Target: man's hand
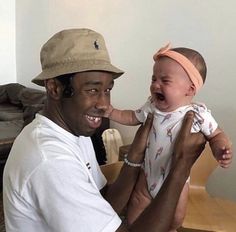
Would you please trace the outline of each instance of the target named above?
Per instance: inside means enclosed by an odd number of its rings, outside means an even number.
[[[203,135],[200,133],[191,134],[191,129],[193,121],[194,113],[189,111],[185,116],[182,127],[177,138],[174,148],[173,165],[160,190],[149,206],[143,212],[130,227],[130,231],[140,232],[147,231],[168,231],[173,220],[174,213],[175,213],[177,204],[184,185],[188,177],[192,166],[201,153],[205,146],[206,141]],[[141,140],[138,132],[137,134],[138,136],[137,145],[142,147],[137,151],[141,152],[143,147],[144,142],[141,143],[142,139]],[[140,132],[148,134],[150,128],[147,124],[146,127],[148,128]],[[143,135],[143,141],[146,135]],[[163,219],[158,221],[157,218]],[[136,144],[134,140],[134,145]]]
[[[142,163],[142,162],[144,158],[145,151],[147,144],[147,139],[152,125],[153,119],[153,115],[149,113],[147,118],[144,124],[140,126],[138,130],[137,131],[129,152],[128,159],[129,160],[132,162],[137,163]]]
[[[186,113],[181,130],[180,130],[177,138],[175,143],[174,150],[173,164],[179,160],[185,160],[191,166],[193,165],[196,160],[202,152],[205,146],[206,141],[202,133],[198,132],[199,133],[191,133],[191,128],[193,123],[194,113],[195,112],[190,111]]]

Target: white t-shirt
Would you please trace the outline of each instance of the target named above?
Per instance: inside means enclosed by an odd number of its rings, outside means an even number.
[[[66,131],[42,115],[37,114],[33,122],[24,128],[15,141],[6,164],[4,172],[4,185],[3,190],[5,221],[7,231],[12,232],[84,232],[108,232],[115,231],[120,226],[121,222],[119,217],[108,202],[103,198],[99,191],[105,186],[106,180],[100,169],[96,160],[95,153],[90,138],[81,136],[77,137]]]
[[[204,104],[200,103],[193,103],[189,105],[181,107],[171,112],[163,112],[159,111],[151,101],[150,97],[147,102],[139,109],[135,112],[137,119],[141,122],[145,121],[148,113],[150,112],[154,114],[153,125],[150,132],[149,136],[148,145],[146,150],[144,166],[145,174],[147,178],[148,189],[152,197],[156,196],[169,172],[171,164],[172,153],[175,140],[180,129],[186,112],[191,110],[195,112],[195,116],[191,132],[195,133],[201,131],[204,135],[208,136],[214,132],[218,125],[212,116],[210,110],[208,110]]]

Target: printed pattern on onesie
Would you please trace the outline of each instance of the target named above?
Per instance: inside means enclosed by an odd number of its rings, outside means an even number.
[[[201,131],[204,135],[208,136],[214,132],[218,125],[214,118],[212,117],[211,113],[203,103],[193,103],[189,105],[180,107],[174,111],[170,112],[162,112],[157,109],[152,102],[150,96],[146,103],[139,109],[135,111],[137,119],[141,122],[145,121],[149,112],[154,113],[154,118],[152,127],[149,136],[145,157],[144,165],[144,169],[147,180],[148,185],[148,189],[152,197],[156,195],[160,189],[165,179],[169,172],[171,164],[173,147],[175,142],[176,137],[182,125],[183,119],[185,114],[190,110],[195,111],[195,116],[191,131],[193,133]]]

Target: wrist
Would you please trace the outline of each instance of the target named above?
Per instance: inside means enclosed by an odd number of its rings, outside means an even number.
[[[182,172],[185,172],[187,176],[189,175],[191,168],[193,165],[196,159],[192,157],[192,158],[187,154],[185,154],[182,152],[178,153],[175,153],[173,156],[172,163],[172,167],[182,170]]]
[[[209,141],[209,145],[212,146],[214,146],[216,144],[226,144],[230,142],[226,139],[224,138],[213,138]]]
[[[230,147],[232,146],[232,142],[230,140],[225,134],[226,133],[222,132],[214,136],[209,139],[209,144],[211,147],[216,146],[225,146],[223,145]]]
[[[190,174],[191,168],[194,162],[190,162],[183,158],[178,158],[174,163],[172,166],[172,171],[179,173],[179,175],[186,178],[187,181],[187,177],[188,178]]]
[[[124,157],[124,163],[128,165],[129,166],[137,168],[135,167],[141,167],[143,163],[144,162],[133,162],[129,160],[128,155],[127,153]]]
[[[144,152],[139,152],[135,151],[135,148],[134,150],[133,145],[131,145],[128,152],[123,156],[125,157],[126,155],[126,157],[129,161],[133,163],[142,164],[144,162],[145,152],[143,151]]]

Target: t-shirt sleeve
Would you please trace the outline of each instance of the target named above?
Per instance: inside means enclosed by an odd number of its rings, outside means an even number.
[[[116,231],[122,222],[119,217],[108,202],[102,197],[99,190],[88,171],[83,165],[82,163],[71,160],[58,159],[52,161],[48,160],[41,164],[41,165],[31,176],[24,194],[27,195],[27,192],[34,196],[33,205],[37,201],[35,208],[40,208],[42,216],[52,231],[62,232],[67,231],[75,232],[80,231],[88,231],[95,232],[100,231],[104,232],[109,231]]]

